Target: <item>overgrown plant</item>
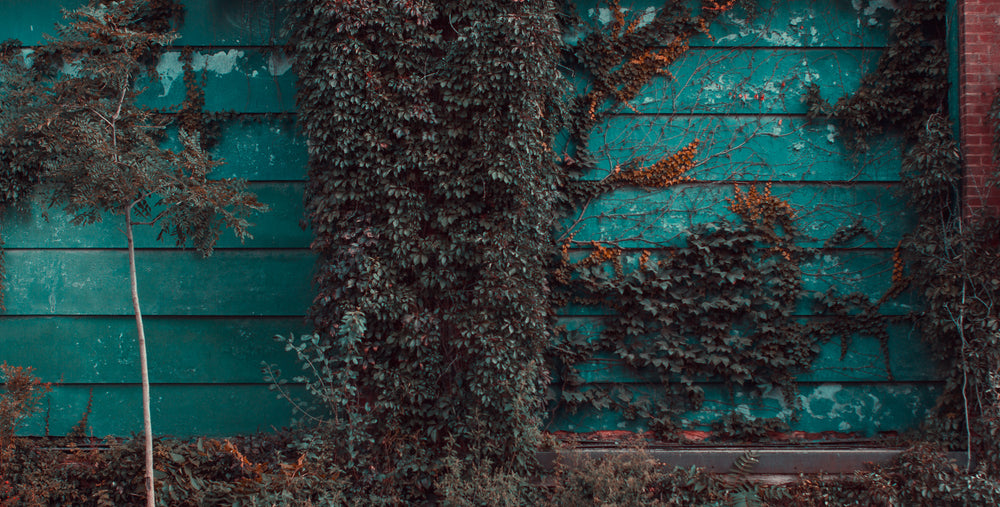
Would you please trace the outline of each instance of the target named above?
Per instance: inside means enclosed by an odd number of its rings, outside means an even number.
[[[672,243],[650,242],[649,248],[639,249],[633,244],[645,241],[641,232],[633,238],[592,242],[576,241],[586,209],[613,192],[647,192],[680,197],[691,191],[701,141],[696,138],[653,162],[640,155],[620,161],[602,179],[589,140],[600,124],[617,113],[637,112],[634,99],[655,79],[673,80],[672,67],[687,51],[690,38],[707,32],[720,15],[735,7],[752,12],[753,5],[708,1],[696,11],[682,3],[670,2],[646,13],[634,12],[614,1],[606,2],[610,20],[606,25],[587,23],[571,4],[566,8],[566,23],[579,41],[567,48],[569,65],[588,83],[570,102],[565,163],[564,209],[571,216],[557,233],[562,243],[561,259],[555,269],[560,301],[599,310],[600,336],[563,330],[548,351],[560,383],[551,396],[559,407],[574,410],[586,402],[601,410],[611,407],[642,420],[662,437],[673,438],[681,413],[702,409],[705,396],[701,382],[723,382],[732,396],[739,392],[755,396],[779,396],[791,414],[797,405],[795,375],[808,370],[824,341],[842,334],[845,345],[858,327],[797,319],[794,314],[803,302],[816,299],[840,310],[829,312],[833,317],[855,308],[837,294],[819,295],[804,291],[801,265],[813,257],[816,251],[799,245],[808,239],[798,230],[798,211],[770,191],[770,185],[735,186],[733,197],[727,200],[729,214],[709,224],[692,226]],[[584,385],[577,366],[611,357],[628,367],[628,374],[663,384],[666,392],[654,396],[623,386]],[[788,427],[794,416],[760,419],[732,413],[715,421],[720,435],[754,439]],[[572,250],[583,249],[586,257],[573,257]]]
[[[3,157],[5,176],[19,182],[10,198],[17,197],[35,183],[50,205],[63,208],[75,224],[89,224],[103,220],[108,214],[118,217],[127,240],[131,300],[136,320],[141,369],[146,457],[146,488],[148,505],[154,505],[153,456],[146,343],[137,285],[133,229],[140,225],[159,226],[161,236],[173,236],[180,246],[190,241],[201,254],[210,255],[221,228],[231,228],[240,239],[249,237],[246,214],[266,209],[238,180],[211,180],[208,175],[218,163],[199,147],[199,133],[181,129],[178,136],[182,149],[172,150],[161,147],[167,121],[140,104],[141,89],[135,85],[145,68],[144,62],[173,40],[174,34],[146,31],[143,2],[126,1],[107,4],[95,3],[65,14],[69,24],[58,26],[59,38],[49,38],[46,44],[31,51],[18,51],[16,43],[3,46],[0,72],[0,153]]]
[[[647,420],[661,437],[671,438],[679,413],[701,410],[705,395],[696,382],[719,378],[730,388],[748,389],[759,396],[771,392],[779,393],[790,407],[795,407],[795,374],[807,370],[818,354],[823,332],[794,318],[795,309],[804,295],[800,263],[809,253],[796,244],[799,234],[795,225],[795,211],[788,203],[770,194],[770,189],[741,191],[738,187],[728,205],[739,221],[722,221],[692,230],[684,246],[663,252],[642,251],[626,273],[623,251],[597,246],[588,257],[572,264],[566,257],[562,268],[574,302],[603,305],[615,312],[602,320],[603,330],[598,340],[574,339],[573,333],[566,333],[563,345],[577,352],[612,354],[639,372],[650,372],[669,388],[666,395],[653,399],[633,393],[591,389],[582,392],[576,388],[578,373],[572,360],[559,359],[563,401],[572,408],[584,401],[596,404],[615,405],[627,414]],[[787,428],[787,421],[759,420],[755,425],[770,430]],[[729,425],[750,424],[746,420],[728,418]]]
[[[930,506],[993,505],[1000,501],[1000,483],[984,473],[965,474],[950,462],[941,448],[923,445],[906,450],[889,463],[864,468],[851,476],[803,475],[787,483],[777,484],[754,480],[756,457],[750,451],[734,461],[728,475],[697,468],[677,468],[659,462],[641,448],[598,459],[572,457],[558,462],[554,470],[541,472],[528,482],[521,476],[500,472],[494,467],[473,465],[456,453],[445,460],[446,470],[435,482],[437,504],[457,506],[532,505],[546,506],[612,505],[661,506],[754,506],[793,507],[842,505],[891,506],[905,505]],[[171,505],[246,505],[250,506],[373,505],[370,498],[358,495],[344,473],[333,473],[323,460],[289,446],[291,435],[269,435],[235,439],[158,440],[161,502]],[[141,439],[122,441],[110,439],[101,448],[85,447],[52,448],[51,442],[21,440],[0,482],[0,505],[69,505],[92,507],[141,505],[143,454]]]
[[[6,469],[14,446],[14,438],[18,428],[23,421],[41,409],[40,403],[52,387],[33,375],[33,369],[29,367],[10,366],[5,362],[0,365],[0,385],[3,389],[0,393],[0,477],[7,477]]]
[[[298,74],[298,120],[309,142],[310,168],[305,200],[320,264],[316,281],[319,292],[310,313],[318,338],[301,343],[330,358],[347,351],[345,358],[337,359],[337,376],[321,372],[324,381],[343,394],[331,408],[335,420],[353,422],[347,435],[328,434],[326,440],[345,439],[335,448],[362,493],[400,494],[403,499],[427,498],[447,458],[444,443],[450,440],[467,460],[488,459],[493,467],[519,473],[531,469],[540,416],[544,372],[541,352],[548,339],[549,311],[546,265],[551,246],[549,234],[557,175],[551,150],[556,102],[562,92],[558,70],[559,33],[552,2],[367,0],[354,2],[301,2],[292,39]],[[366,329],[346,350],[341,338],[345,315],[362,317]],[[472,438],[488,427],[493,438],[480,440]]]

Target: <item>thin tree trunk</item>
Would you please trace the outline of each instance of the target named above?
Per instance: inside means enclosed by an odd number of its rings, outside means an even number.
[[[141,373],[145,445],[145,484],[147,499],[147,507],[155,507],[155,493],[154,478],[153,449],[150,402],[150,394],[144,329],[138,296],[136,267],[134,246],[133,225],[131,214],[132,206],[126,208],[126,225],[125,230],[128,242],[128,252],[132,302],[137,326]]]

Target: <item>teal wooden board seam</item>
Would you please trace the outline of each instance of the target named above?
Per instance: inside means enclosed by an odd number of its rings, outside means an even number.
[[[278,398],[266,384],[172,385],[153,384],[151,388],[151,406],[153,430],[157,435],[183,437],[205,436],[209,437],[271,432],[291,425],[294,413],[288,400]],[[45,431],[47,417],[50,434],[65,435],[80,419],[86,409],[91,390],[93,388],[93,405],[88,419],[89,433],[99,438],[110,435],[122,437],[139,432],[142,427],[141,390],[139,385],[98,385],[53,386],[48,402],[43,404],[43,412],[27,420],[20,435],[42,435]],[[288,386],[297,397],[306,395],[300,386]]]
[[[862,384],[821,383],[800,385],[798,397],[804,408],[797,412],[799,419],[791,426],[794,431],[817,432],[859,433],[867,437],[875,436],[882,432],[900,432],[920,426],[926,419],[941,389],[939,383]],[[751,418],[772,417],[791,418],[793,411],[783,403],[781,392],[768,393],[762,398],[749,397],[738,392],[732,393],[722,387],[705,385],[705,405],[697,412],[686,412],[680,415],[680,428],[692,430],[708,430],[712,422],[735,411]],[[590,406],[582,406],[575,412],[561,411],[554,415],[545,428],[550,431],[587,432],[605,430],[645,431],[650,429],[645,421],[624,418],[622,414],[609,410],[597,410]],[[631,391],[655,400],[662,389],[655,386],[631,386]]]
[[[273,340],[274,335],[297,336],[311,332],[303,317],[249,318],[214,316],[200,319],[150,316],[144,319],[148,352],[151,383],[263,383],[261,363],[265,361],[283,371],[298,374],[300,367],[293,353],[285,351],[284,343]],[[128,316],[83,316],[15,317],[0,315],[0,356],[11,365],[32,366],[36,375],[44,381],[70,383],[134,383],[139,381],[138,351],[134,317]]]
[[[0,216],[0,232],[6,249],[79,248],[125,248],[127,239],[121,229],[123,220],[121,216],[105,214],[102,221],[94,224],[78,226],[71,223],[71,218],[59,209],[50,209],[43,195],[35,194],[30,204],[30,209],[23,211],[10,209]],[[247,189],[256,194],[260,201],[270,206],[269,211],[247,217],[251,224],[249,231],[254,237],[242,241],[228,230],[221,231],[217,248],[308,248],[312,240],[311,231],[302,227],[305,216],[303,205],[304,183],[250,183]],[[141,248],[173,248],[177,242],[171,238],[157,240],[159,229],[151,226],[135,227],[136,247]]]
[[[595,198],[576,210],[562,221],[566,230],[560,233],[563,238],[573,237],[576,242],[614,242],[622,248],[651,248],[684,244],[684,238],[693,228],[712,224],[722,219],[736,219],[725,199],[733,197],[734,185],[705,185],[686,183],[663,189],[621,188]],[[772,186],[772,195],[785,199],[797,212],[797,224],[804,237],[799,243],[804,246],[820,246],[840,229],[859,224],[868,230],[870,236],[857,240],[864,243],[849,245],[880,248],[894,248],[915,223],[898,185],[875,183],[788,185],[779,183]],[[763,184],[737,184],[745,192],[750,186],[762,190]]]
[[[838,337],[820,345],[820,351],[809,372],[796,374],[796,378],[801,382],[833,382],[850,383],[883,382],[889,381],[885,366],[885,359],[878,340],[871,336],[851,336],[847,357],[841,358],[841,341]],[[929,347],[920,340],[919,336],[912,323],[892,323],[887,325],[889,336],[889,366],[892,370],[894,382],[941,381],[941,375],[930,360],[931,354]],[[613,353],[605,352],[577,365],[584,383],[646,383],[657,382],[659,378],[655,371],[640,371],[627,365]],[[566,326],[567,331],[590,341],[597,340],[604,327],[602,319],[594,317],[562,317],[558,324]],[[799,319],[804,321],[822,319],[819,315],[814,319]],[[717,381],[720,379],[699,379],[703,381]],[[803,340],[811,339],[804,335]]]
[[[174,250],[145,250],[137,253],[139,295],[145,315],[303,316],[312,301],[312,277],[316,257],[309,250],[219,250],[210,258],[202,259],[195,252]],[[131,315],[132,309],[128,293],[126,252],[122,250],[14,250],[6,252],[6,315]]]
[[[699,141],[695,164],[685,175],[699,181],[816,181],[891,182],[900,180],[900,138],[888,135],[876,141],[868,152],[857,154],[845,146],[842,132],[835,122],[808,119],[803,116],[682,116],[667,114],[650,116],[616,115],[601,122],[591,134],[589,150],[597,165],[582,176],[582,180],[599,180],[605,178],[615,169],[637,158],[645,168],[695,141]]]
[[[809,110],[803,99],[808,84],[814,84],[819,87],[822,96],[834,100],[857,89],[863,74],[873,69],[882,51],[870,49],[787,49],[731,48],[717,49],[691,48],[669,67],[670,76],[653,77],[628,104],[599,107],[599,111],[614,113],[636,112],[646,114],[804,114]],[[584,73],[574,75],[572,70],[567,74],[577,93],[589,91],[589,76]]]

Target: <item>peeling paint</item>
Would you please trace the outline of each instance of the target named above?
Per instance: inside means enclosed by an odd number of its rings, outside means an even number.
[[[852,0],[852,6],[855,10],[860,12],[865,16],[873,16],[878,9],[882,9],[894,12],[898,10],[898,6],[894,0],[869,0],[866,2],[863,0]]]
[[[294,58],[281,53],[274,53],[269,56],[267,63],[267,69],[270,74],[274,76],[281,76],[290,70],[294,63]]]
[[[643,26],[647,25],[655,19],[656,15],[656,8],[651,6],[645,10],[636,27],[639,28]]]
[[[852,6],[854,10],[859,12],[859,18],[856,26],[861,26],[862,18],[867,17],[867,24],[870,26],[876,26],[880,24],[880,20],[875,15],[879,9],[887,10],[893,12],[898,11],[898,6],[894,0],[869,0],[866,2],[863,0],[852,0]]]
[[[785,393],[780,389],[776,389],[772,386],[767,386],[765,390],[761,395],[761,398],[765,400],[772,400],[780,407],[778,413],[774,416],[786,421],[790,420],[794,414],[794,410],[786,402]]]
[[[222,75],[233,72],[237,67],[238,61],[245,56],[245,52],[235,49],[231,49],[225,52],[221,51],[211,55],[205,55],[201,53],[194,53],[192,60],[192,66],[195,71],[205,70],[211,72]]]
[[[598,22],[605,25],[611,23],[613,19],[613,17],[610,9],[606,8],[602,8],[596,9],[590,8],[592,9],[588,9],[588,15],[593,19],[597,19]]]
[[[843,413],[848,412],[849,405],[838,401],[838,395],[843,391],[843,387],[839,384],[825,384],[816,387],[810,395],[799,395],[799,399],[802,405],[803,412],[817,419],[837,418],[841,417]],[[840,424],[846,424],[846,420]]]
[[[172,86],[173,82],[183,75],[183,66],[180,60],[180,52],[167,52],[162,55],[156,67],[156,71],[164,90],[160,97],[164,97],[168,95]]]
[[[64,63],[59,72],[70,77],[75,78],[79,77],[80,70],[82,69],[82,64],[78,61],[64,62]]]
[[[588,16],[592,19],[596,19],[600,24],[605,25],[612,23],[614,19],[614,15],[611,9],[602,7],[597,9],[588,9]],[[637,28],[647,25],[655,19],[657,10],[656,7],[650,6],[643,10],[643,13],[636,25]],[[627,8],[622,8],[621,13],[626,14],[631,10]]]
[[[227,51],[221,51],[208,55],[201,53],[195,53],[192,57],[192,71],[207,71],[222,75],[230,73],[238,69],[238,61],[246,56],[243,51],[231,49]],[[162,55],[156,67],[156,71],[164,90],[160,97],[164,97],[169,94],[174,82],[183,76],[183,63],[180,59],[180,52],[167,52]]]
[[[738,27],[737,33],[728,35],[717,39],[715,44],[720,45],[741,39],[751,37],[756,40],[764,41],[773,46],[786,46],[791,47],[802,46],[802,42],[800,37],[793,33],[773,29],[766,27],[758,27],[753,25],[750,19],[739,17],[730,11],[724,15],[727,22]]]
[[[836,143],[836,137],[838,136],[838,132],[836,126],[832,125],[827,125],[827,129],[828,133],[826,138],[829,143]]]

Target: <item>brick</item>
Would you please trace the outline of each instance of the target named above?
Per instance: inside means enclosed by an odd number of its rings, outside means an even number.
[[[974,132],[970,132],[964,136],[964,140],[968,146],[989,145],[993,142],[992,129],[984,129]]]
[[[976,133],[976,134],[965,136],[965,141],[967,146],[991,146],[993,142],[993,136],[985,133]]]
[[[996,176],[997,168],[992,155],[993,150],[994,126],[986,117],[997,91],[1000,69],[1000,0],[959,0],[958,9],[960,47],[959,52],[959,111],[962,153],[964,162],[963,198],[967,217],[971,212],[996,214],[1000,209],[1000,192],[991,189],[986,184]]]

